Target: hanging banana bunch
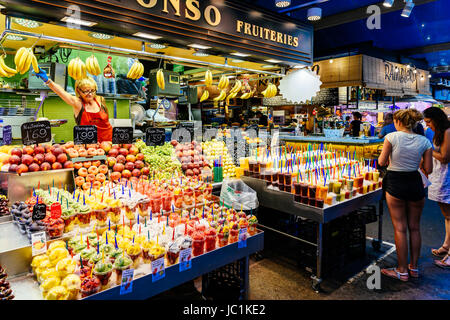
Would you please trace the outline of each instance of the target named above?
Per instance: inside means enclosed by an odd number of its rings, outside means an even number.
[[[231,99],[233,99],[237,96],[238,92],[230,92],[230,93],[226,99],[229,101]]]
[[[202,102],[208,99],[209,97],[209,91],[205,89],[203,92],[203,93],[200,99],[200,102]]]
[[[236,80],[236,81],[234,85],[230,91],[230,94],[239,93],[242,88],[242,82],[240,80]]]
[[[87,72],[85,63],[78,57],[74,59],[73,59],[69,62],[68,69],[68,74],[75,80],[81,80],[87,78]]]
[[[222,74],[222,78],[221,76],[218,86],[218,88],[221,90],[223,90],[227,88],[229,84],[229,80],[227,76],[223,75]]]
[[[143,64],[139,62],[140,61],[136,59],[136,60],[131,67],[127,75],[127,78],[132,79],[138,79],[142,77],[144,73],[144,68]]]
[[[248,99],[252,97],[254,93],[252,90],[251,92],[245,93],[239,98],[241,99]]]
[[[101,70],[97,59],[94,55],[91,55],[91,56],[87,58],[86,63],[87,72],[88,72],[92,75],[97,76],[101,74]]]
[[[17,72],[20,72],[20,74],[23,74],[29,71],[31,64],[33,67],[33,69],[35,73],[39,73],[39,68],[36,57],[33,53],[32,48],[29,48],[21,47],[17,52],[15,56],[14,60],[16,67]]]
[[[277,88],[274,84],[270,83],[269,84],[266,89],[262,93],[265,98],[270,98],[274,97],[277,93]]]
[[[18,73],[17,72],[16,70],[11,68],[7,66],[4,60],[4,59],[6,56],[7,55],[2,55],[0,58],[0,76],[3,77],[8,77],[8,78],[13,76]]]
[[[218,97],[214,98],[214,101],[223,101],[226,97],[227,95],[226,90],[222,89],[224,90],[221,90],[221,92]]]
[[[212,72],[208,69],[205,74],[205,83],[206,87],[207,87],[211,86],[213,81]]]
[[[157,81],[158,87],[162,90],[166,89],[165,88],[165,85],[164,74],[162,69],[159,69],[157,73]]]

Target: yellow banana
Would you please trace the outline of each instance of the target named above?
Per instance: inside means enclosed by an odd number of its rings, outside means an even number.
[[[209,97],[209,91],[205,89],[200,99],[200,102],[202,102],[208,99]]]
[[[96,76],[100,75],[101,72],[97,58],[93,55],[92,55],[90,60],[91,62],[91,66],[92,70],[91,74],[95,75]]]
[[[137,79],[141,78],[144,74],[144,70],[145,70],[144,66],[141,62],[137,63],[139,64],[139,69],[140,67],[139,73]]]
[[[229,85],[229,78],[227,77],[225,77],[225,81],[224,88],[225,90]]]
[[[243,99],[248,99],[252,96],[252,92],[247,93],[243,94],[240,98]]]
[[[222,90],[219,96],[215,98],[214,97],[214,101],[221,101],[225,99],[226,97],[226,91],[224,90]]]
[[[22,74],[26,73],[30,68],[31,63],[32,61],[32,57],[33,55],[29,48],[27,51],[26,56],[22,56],[21,61],[22,68],[20,72]]]
[[[162,70],[163,69],[159,69],[157,73],[157,82],[160,89],[163,90],[165,89],[165,85],[164,74]]]
[[[96,74],[99,75],[101,74],[101,69],[99,65],[99,63],[96,57],[94,60],[94,65],[96,69]]]
[[[17,52],[14,59],[14,62],[16,66],[18,71],[22,68],[19,68],[19,64],[22,56],[26,53],[27,49],[25,47],[21,47]]]
[[[8,73],[1,68],[1,65],[0,67],[0,77],[9,77]]]
[[[80,60],[77,56],[76,64],[75,68],[76,80],[81,80],[82,76],[82,69],[80,61]]]
[[[74,67],[75,59],[73,59],[69,62],[68,69],[68,73],[70,77],[74,78]]]
[[[136,70],[137,67],[136,62],[134,62],[131,67],[127,75],[128,78],[133,79],[134,79],[134,77]]]
[[[231,90],[230,92],[233,93],[237,93],[241,90],[242,86],[242,82],[240,80],[236,80],[235,84]]]
[[[7,75],[5,76],[10,77],[16,74],[17,72],[16,70],[11,68],[7,66],[4,60],[4,56],[1,56],[0,59],[0,67]]]
[[[222,75],[219,81],[218,88],[222,90],[224,89],[225,77],[223,76]]]
[[[33,69],[35,73],[39,73],[39,66],[37,62],[37,60],[34,54],[32,54],[32,63]]]
[[[93,75],[94,75],[95,71],[93,70],[92,61],[91,57],[88,57],[85,62],[87,71],[88,72]]]
[[[277,91],[278,91],[276,86],[273,84],[272,85],[272,96],[270,97],[273,97],[277,95]]]
[[[205,74],[205,84],[207,87],[212,85],[212,74],[210,70],[207,70]]]

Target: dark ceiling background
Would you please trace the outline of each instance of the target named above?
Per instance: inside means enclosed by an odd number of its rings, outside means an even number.
[[[315,27],[314,40],[315,46],[314,57],[318,59],[341,55],[350,50],[365,51],[371,51],[377,55],[393,58],[403,63],[416,62],[421,65],[430,67],[450,65],[450,0],[415,0],[415,6],[409,18],[405,18],[400,15],[404,5],[403,0],[395,0],[393,7],[389,9],[382,6],[383,0],[291,0],[291,5],[285,9],[316,2],[314,6],[322,7],[322,17],[321,21],[310,23]],[[378,4],[382,10],[380,30],[369,30],[366,25],[366,21],[369,16],[366,12],[368,5]],[[254,4],[276,12],[283,10],[275,6],[275,0],[247,0],[249,5]],[[307,5],[299,9],[284,14],[288,14],[293,18],[306,22],[307,10],[313,5]]]

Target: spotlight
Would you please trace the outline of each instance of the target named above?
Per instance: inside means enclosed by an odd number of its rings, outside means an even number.
[[[334,62],[333,58],[332,60],[331,58],[329,61],[330,64]]]
[[[281,8],[287,7],[291,4],[291,0],[275,0],[275,6]]]
[[[318,7],[313,7],[309,9],[308,8],[307,15],[307,19],[311,21],[317,21],[321,19],[322,13],[322,9]]]
[[[401,14],[402,17],[404,17],[408,18],[410,15],[415,5],[413,1],[411,0],[405,0],[406,3],[404,8]]]
[[[394,2],[394,0],[385,0],[383,4],[383,6],[388,7],[392,7],[392,6]]]

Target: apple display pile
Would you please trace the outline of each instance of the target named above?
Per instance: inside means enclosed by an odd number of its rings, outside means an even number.
[[[236,174],[236,168],[225,144],[223,141],[218,141],[215,139],[210,140],[212,141],[207,141],[202,143],[203,150],[206,155],[206,158],[212,166],[215,160],[221,160],[223,167],[223,177],[234,177]]]
[[[89,144],[83,145],[85,144],[75,145],[71,140],[62,146],[63,150],[67,153],[70,158],[87,157],[99,156],[104,155],[108,151],[104,150],[111,144],[107,142],[93,144]]]
[[[125,179],[129,180],[133,177],[137,179],[141,179],[147,180],[150,173],[149,167],[145,165],[144,160],[145,156],[140,151],[136,145],[130,144],[123,144],[121,145],[111,145],[111,148],[107,152],[108,157],[107,162],[108,166],[111,170],[110,179],[115,182],[119,181],[119,179]]]
[[[200,177],[204,170],[210,169],[210,164],[206,161],[206,157],[202,153],[202,148],[201,144],[196,141],[193,141],[189,143],[179,143],[175,140],[171,141],[171,143],[175,148],[175,152],[177,157],[181,163],[181,167],[184,173],[188,177]]]
[[[26,146],[22,148],[17,147],[11,150],[11,155],[9,159],[9,172],[16,173],[20,175],[24,173],[31,172],[54,170],[66,168],[73,168],[73,163],[67,159],[69,158],[60,144],[56,144],[52,146],[45,144],[41,145],[33,146]]]
[[[168,179],[178,172],[181,172],[181,164],[176,158],[174,153],[174,149],[170,143],[166,143],[161,146],[147,146],[142,140],[138,140],[135,145],[144,156],[145,163],[148,167],[150,176],[153,178],[162,179]]]

